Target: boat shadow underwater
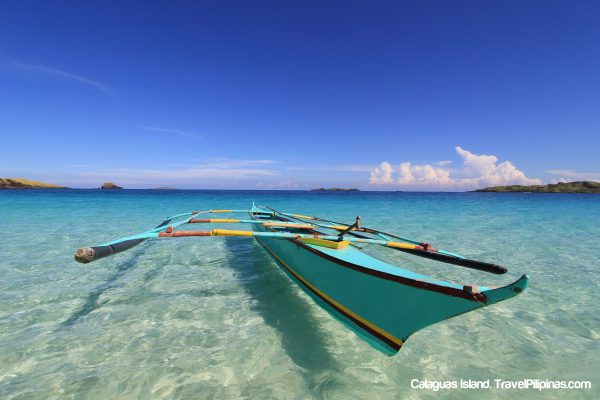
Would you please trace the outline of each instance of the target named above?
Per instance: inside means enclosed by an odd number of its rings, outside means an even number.
[[[329,350],[332,344],[321,332],[320,322],[313,315],[315,310],[307,299],[304,299],[295,286],[289,284],[289,279],[277,266],[273,259],[261,249],[258,243],[240,238],[224,238],[225,246],[228,253],[228,262],[235,270],[240,284],[250,297],[257,302],[251,307],[263,318],[264,322],[279,332],[282,348],[294,363],[299,367],[312,373],[319,372],[336,368],[336,362]]]
[[[118,264],[114,272],[107,278],[105,282],[97,286],[95,290],[87,294],[82,305],[75,311],[64,321],[60,325],[61,328],[69,327],[73,325],[81,318],[100,308],[104,303],[99,302],[100,297],[107,291],[116,287],[119,285],[118,280],[134,269],[138,264],[138,260],[144,253],[147,247],[152,244],[148,243],[130,256],[130,257]],[[145,274],[152,274],[151,270]],[[148,275],[148,280],[153,278]]]
[[[331,344],[320,332],[319,321],[312,316],[314,309],[308,301],[302,298],[298,290],[289,283],[289,278],[280,270],[272,259],[260,247],[257,243],[238,238],[223,238],[227,255],[227,267],[234,269],[239,283],[245,292],[256,302],[252,307],[268,325],[277,330],[284,351],[297,366],[312,373],[335,368],[336,362],[327,349]],[[121,285],[120,280],[136,268],[140,258],[152,244],[148,243],[142,246],[129,257],[118,264],[112,274],[102,283],[86,295],[82,305],[60,324],[60,328],[70,328],[82,318],[100,308],[108,301],[100,302],[100,298],[108,291]],[[142,277],[141,289],[158,276],[164,268],[164,263],[160,266],[145,272]],[[196,288],[195,295],[211,295],[213,291]]]

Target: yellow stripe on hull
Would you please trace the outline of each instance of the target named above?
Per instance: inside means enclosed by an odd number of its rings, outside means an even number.
[[[356,320],[361,322],[363,324],[400,347],[403,345],[403,340],[400,339],[363,318],[338,302],[333,299],[308,282],[265,245],[263,241],[260,241],[263,246],[268,250],[270,254],[278,260],[294,277],[300,281],[316,294],[342,311]]]

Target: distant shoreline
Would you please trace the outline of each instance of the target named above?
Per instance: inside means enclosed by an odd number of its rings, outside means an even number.
[[[568,182],[553,184],[525,186],[521,185],[501,186],[497,186],[474,190],[473,192],[483,192],[506,193],[567,193],[590,194],[600,194],[600,182],[586,181],[578,181],[574,182]]]
[[[316,189],[311,189],[308,191],[313,192],[360,192],[360,190],[355,188],[318,188]]]
[[[355,188],[339,188],[295,189],[225,189],[197,188],[191,189],[170,187],[166,186],[150,188],[122,188],[107,181],[102,187],[86,188],[73,188],[19,178],[0,178],[0,190],[4,189],[9,190],[52,190],[61,189],[96,191],[121,191],[125,190],[146,191],[167,191],[171,192],[182,191],[207,191],[268,192],[321,193],[409,193],[511,193],[534,194],[600,194],[600,182],[586,181],[571,182],[543,185],[524,186],[518,185],[489,187],[470,191],[411,191],[389,190],[363,190]]]
[[[60,189],[62,190],[71,188],[42,182],[19,178],[0,178],[0,189],[14,190],[23,189]]]
[[[43,187],[45,188],[0,188],[0,193],[15,192],[35,192],[40,191],[48,192],[52,191],[68,193],[77,192],[92,192],[113,194],[118,193],[145,192],[151,192],[174,195],[178,192],[251,192],[260,193],[264,192],[298,194],[312,194],[316,195],[327,194],[334,194],[338,193],[344,196],[345,192],[314,192],[310,190],[276,189],[224,189],[220,188],[216,189],[187,189],[183,188],[173,189],[141,188],[128,188],[116,190],[103,190],[99,188]],[[517,191],[512,192],[492,191],[463,191],[459,192],[445,191],[380,191],[361,190],[359,191],[346,193],[355,195],[364,194],[387,195],[435,195],[439,194],[452,195],[486,195],[495,194],[499,195],[532,196],[559,195],[584,195],[597,194],[599,193],[563,192],[539,192]]]

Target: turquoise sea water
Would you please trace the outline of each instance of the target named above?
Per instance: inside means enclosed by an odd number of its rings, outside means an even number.
[[[600,399],[600,326],[598,286],[600,279],[600,196],[582,195],[463,193],[348,193],[197,191],[1,191],[0,199],[0,399],[87,398],[288,398],[292,399],[349,398],[532,398]],[[509,301],[446,321],[414,334],[395,357],[387,357],[372,349],[313,303],[276,265],[251,238],[178,238],[148,242],[119,255],[85,265],[74,262],[73,253],[78,247],[97,244],[154,227],[167,216],[197,209],[248,208],[252,201],[287,211],[351,222],[360,213],[363,224],[427,241],[467,256],[508,266],[510,274],[498,276],[442,264],[372,247],[369,252],[403,267],[462,284],[503,285],[528,272],[532,284],[525,293]],[[483,389],[430,391],[411,388],[411,379],[444,381],[514,379],[591,380],[593,389],[552,391]]]

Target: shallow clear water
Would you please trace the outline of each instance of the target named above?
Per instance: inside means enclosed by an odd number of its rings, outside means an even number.
[[[0,398],[277,398],[505,398],[517,395],[527,398],[600,398],[600,321],[597,290],[600,279],[600,196],[470,193],[453,194],[395,193],[349,193],[186,191],[112,191],[0,191]],[[248,208],[253,200],[283,210],[350,222],[360,213],[363,224],[421,239],[477,259],[497,262],[509,267],[509,274],[500,277],[372,248],[368,251],[410,269],[460,283],[504,285],[526,272],[532,277],[530,289],[517,298],[443,322],[416,333],[394,358],[379,354],[323,311],[287,277],[253,240],[241,238],[185,238],[148,242],[119,255],[84,266],[73,261],[74,249],[150,229],[167,216],[197,209]],[[528,379],[591,380],[592,390],[522,391],[497,389],[426,391],[410,388],[411,379],[456,380],[463,379]]]

